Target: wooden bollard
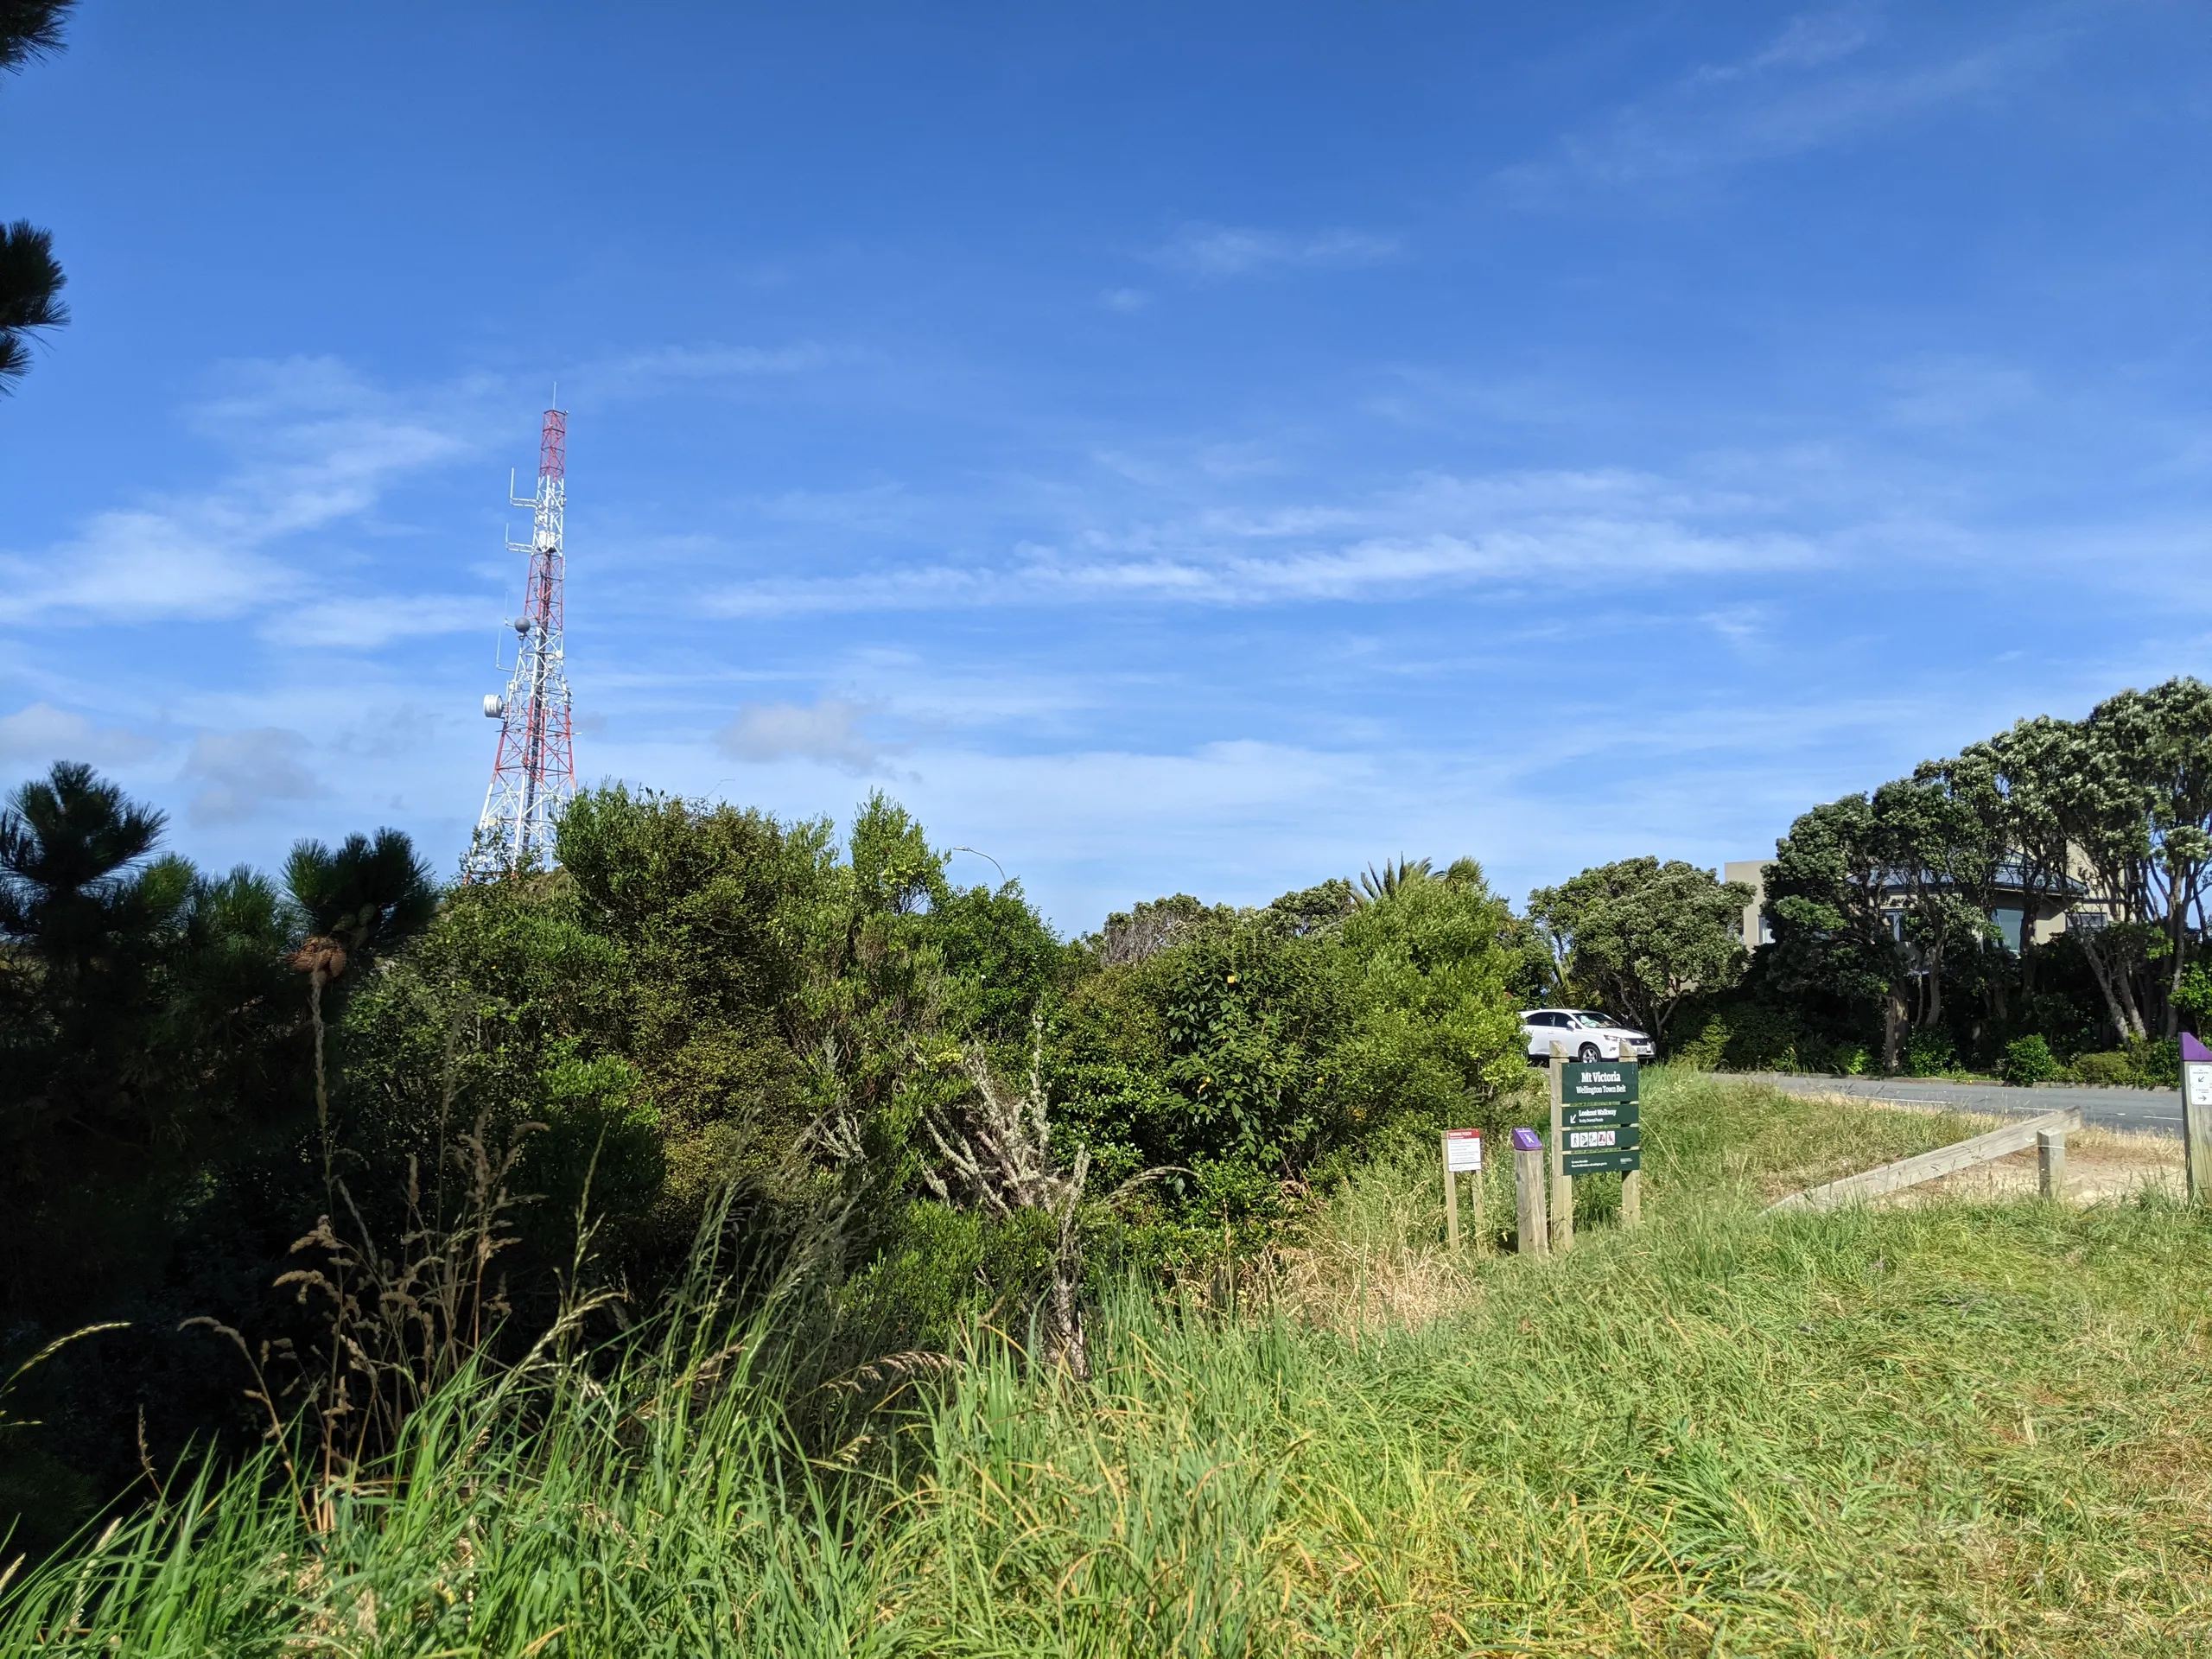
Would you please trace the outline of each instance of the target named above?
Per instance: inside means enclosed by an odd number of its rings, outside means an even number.
[[[1445,1211],[1447,1249],[1456,1255],[1459,1245],[1459,1232],[1457,1176],[1451,1165],[1451,1149],[1448,1134],[1444,1137],[1445,1183]]]
[[[2046,1199],[2063,1200],[2067,1186],[2066,1163],[2066,1133],[2062,1131],[2039,1130],[2037,1135],[2039,1192]]]
[[[2180,1038],[2186,1190],[2191,1205],[2212,1202],[2212,1052],[2195,1033],[2183,1033]]]
[[[1516,1185],[1517,1249],[1521,1255],[1542,1256],[1549,1254],[1546,1192],[1548,1172],[1542,1141],[1532,1128],[1516,1128],[1512,1132]]]

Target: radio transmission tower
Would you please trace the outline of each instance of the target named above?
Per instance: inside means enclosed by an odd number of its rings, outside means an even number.
[[[533,509],[533,533],[529,543],[508,542],[509,550],[529,556],[524,610],[510,625],[518,637],[517,656],[505,693],[484,697],[484,715],[502,722],[494,767],[466,868],[472,880],[551,861],[554,821],[575,792],[569,690],[565,674],[564,613],[565,411],[550,408],[544,414],[536,492],[530,499],[511,493],[512,505]]]

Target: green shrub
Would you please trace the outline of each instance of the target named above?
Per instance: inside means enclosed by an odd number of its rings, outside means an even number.
[[[2178,1087],[2180,1077],[2179,1045],[2177,1039],[2159,1038],[2133,1040],[2122,1050],[2079,1055],[2066,1069],[2067,1075],[2075,1082],[2092,1086],[2163,1088]]]
[[[1711,1071],[1722,1066],[1732,1031],[1726,1019],[1717,1013],[1705,1018],[1694,1033],[1674,1044],[1667,1058],[1671,1064],[1698,1071]]]
[[[1504,1102],[1517,1100],[1528,1071],[1498,934],[1508,912],[1465,861],[1440,876],[1417,874],[1331,922],[1301,931],[1314,895],[1293,893],[1266,911],[1198,915],[1166,946],[1136,961],[1107,963],[1073,983],[1058,1013],[1047,1075],[1063,1137],[1090,1147],[1101,1187],[1154,1166],[1180,1170],[1147,1194],[1178,1224],[1204,1220],[1212,1230],[1273,1219],[1282,1179],[1300,1176],[1333,1151],[1362,1146],[1399,1124],[1503,1127]]]
[[[2025,1033],[2041,1034],[2062,1064],[2095,1047],[2098,1020],[2063,992],[2044,990],[2023,994],[2014,1007],[2013,1028]]]
[[[1909,1041],[1906,1052],[1906,1070],[1910,1076],[1920,1077],[1939,1077],[1955,1065],[1955,1050],[1949,1033],[1938,1030],[1923,1030],[1913,1033]]]
[[[2000,1071],[2006,1082],[2020,1085],[2031,1085],[2056,1079],[2063,1071],[2043,1035],[2031,1035],[2014,1039],[2006,1046]]]
[[[2128,1086],[2135,1082],[2135,1069],[2131,1056],[2124,1051],[2078,1054],[2067,1068],[2067,1075],[2075,1082],[2091,1086]]]
[[[1798,1063],[1797,1047],[1802,1034],[1794,1013],[1764,1003],[1746,1002],[1732,1010],[1729,1032],[1724,1056],[1726,1068],[1733,1071],[1792,1070]]]
[[[837,1325],[849,1346],[870,1347],[872,1354],[944,1347],[964,1323],[988,1312],[995,1288],[988,1268],[1005,1266],[1008,1242],[991,1238],[987,1223],[976,1213],[922,1199],[910,1204],[894,1219],[874,1260],[840,1285],[830,1298]]]
[[[2133,1081],[2139,1086],[2152,1088],[2177,1088],[2181,1083],[2179,1044],[2177,1039],[2158,1038],[2137,1040],[2129,1044],[2127,1052],[2133,1072]]]

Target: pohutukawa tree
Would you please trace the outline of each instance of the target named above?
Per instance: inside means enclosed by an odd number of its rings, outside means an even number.
[[[1738,935],[1742,912],[1753,895],[1744,883],[1722,883],[1711,872],[1685,862],[1644,856],[1587,869],[1565,883],[1531,893],[1528,911],[1552,944],[1560,980],[1585,986],[1610,1008],[1617,1008],[1663,1044],[1667,1027],[1683,1000],[1694,994],[1726,990],[1741,978],[1748,955]]]

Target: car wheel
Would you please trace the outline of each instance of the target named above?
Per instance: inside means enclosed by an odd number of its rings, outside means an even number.
[[[1584,1064],[1595,1063],[1601,1058],[1600,1051],[1595,1044],[1585,1043],[1579,1051],[1578,1059]]]

